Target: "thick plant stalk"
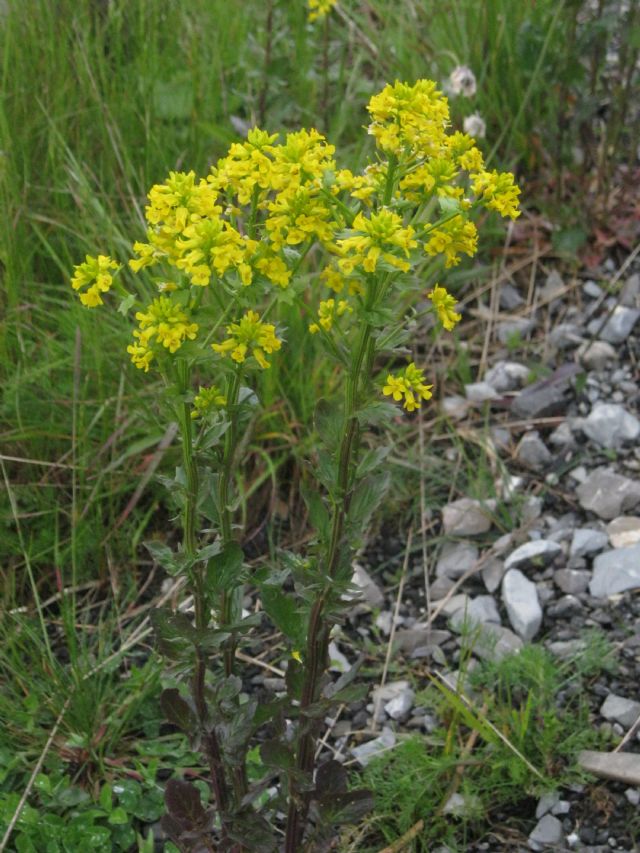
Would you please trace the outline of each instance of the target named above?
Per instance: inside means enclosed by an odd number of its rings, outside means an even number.
[[[206,663],[202,650],[197,649],[195,667],[192,685],[192,691],[210,772],[213,791],[223,828],[226,832],[228,808],[228,797],[223,760],[215,731],[207,726],[207,709],[205,697],[205,685]],[[196,461],[194,457],[192,429],[189,407],[184,403],[180,415],[180,425],[186,486],[186,495],[183,516],[183,549],[186,557],[193,561],[197,551],[196,529],[197,521],[198,477]],[[194,567],[190,570],[192,574],[196,628],[199,632],[205,630],[208,624],[204,586],[203,569]]]
[[[371,325],[364,324],[358,343],[351,372],[346,385],[345,430],[339,450],[336,498],[331,525],[331,532],[326,558],[326,574],[333,579],[338,566],[345,524],[348,518],[350,474],[357,450],[359,431],[357,412],[360,384],[370,376],[374,350]],[[300,704],[301,714],[318,699],[320,679],[327,666],[329,631],[324,614],[329,589],[325,588],[315,601],[310,614],[305,664],[305,675]],[[285,853],[296,853],[301,846],[309,805],[309,792],[299,792],[294,782],[290,788],[285,847]],[[315,736],[312,731],[306,731],[299,739],[296,765],[299,772],[308,776],[313,772],[315,749]],[[369,296],[369,307],[375,300],[375,286]]]

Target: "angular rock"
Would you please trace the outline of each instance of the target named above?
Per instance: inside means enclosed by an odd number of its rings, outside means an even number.
[[[507,282],[504,282],[500,288],[499,300],[500,308],[504,311],[514,311],[516,310],[525,304],[525,300],[514,286]]]
[[[610,752],[601,752],[589,750],[582,750],[578,756],[578,763],[584,770],[602,778],[618,781],[628,785],[640,786],[640,754],[636,753]]]
[[[629,277],[622,289],[620,300],[622,305],[632,308],[640,308],[640,273],[635,273]]]
[[[485,502],[467,498],[463,498],[449,504],[442,509],[442,516],[444,533],[448,535],[461,536],[471,536],[485,533],[489,531],[492,525],[491,513],[495,511],[496,501],[491,499]]]
[[[612,550],[599,555],[594,562],[594,573],[589,587],[591,595],[597,598],[605,597],[617,594],[627,590],[640,588],[640,544]]]
[[[615,349],[608,342],[595,340],[591,342],[586,342],[579,347],[577,354],[579,360],[588,370],[603,371],[610,364],[614,362],[618,359],[618,355]]]
[[[507,656],[517,654],[522,647],[522,640],[508,628],[486,621],[479,629],[473,645],[473,653],[485,660],[498,661]]]
[[[580,528],[574,531],[570,549],[570,557],[575,558],[587,556],[600,552],[607,546],[608,542],[607,535],[601,531],[591,528]]]
[[[406,716],[413,706],[415,698],[415,693],[411,688],[407,688],[387,702],[384,706],[387,715],[393,719],[398,720]]]
[[[453,615],[450,620],[451,627],[456,631],[473,630],[473,628],[488,622],[498,624],[501,622],[496,603],[493,597],[489,595],[481,595],[471,600],[466,608],[460,608]]]
[[[532,431],[524,434],[516,448],[515,453],[517,459],[522,465],[535,471],[539,471],[545,468],[551,463],[554,458],[540,437],[538,431]]]
[[[620,405],[613,403],[598,402],[594,406],[590,414],[582,423],[582,430],[590,439],[602,447],[616,449],[621,447],[626,443],[634,442],[640,435],[640,421]]]
[[[574,596],[587,590],[591,576],[590,572],[572,569],[562,569],[554,572],[554,582],[563,592]]]
[[[535,814],[536,819],[542,818],[545,814],[550,813],[552,809],[560,800],[560,793],[556,791],[554,791],[543,794],[538,803]]]
[[[384,603],[384,595],[379,587],[364,568],[360,565],[354,562],[352,583],[361,589],[363,600],[372,608],[380,608]]]
[[[507,570],[514,568],[538,568],[546,566],[553,562],[556,557],[562,553],[562,548],[558,543],[550,540],[542,539],[528,542],[524,544],[511,553],[504,563]]]
[[[496,399],[500,396],[495,388],[494,388],[486,382],[479,382],[475,383],[464,385],[465,396],[470,402],[479,403],[491,401]]]
[[[612,313],[608,318],[601,330],[602,318],[596,318],[589,323],[588,330],[591,334],[597,334],[599,339],[612,344],[619,344],[623,342],[627,339],[640,316],[640,310],[634,308],[630,308],[622,305],[618,305],[614,309]]]
[[[519,363],[499,360],[496,364],[485,373],[484,380],[499,393],[503,393],[519,389],[525,385],[529,377],[531,371],[527,366]]]
[[[542,611],[539,601],[536,585],[526,578],[524,574],[517,569],[509,569],[504,576],[502,583],[502,596],[510,622],[515,632],[526,641],[530,641],[537,633],[542,622]]]
[[[574,437],[571,429],[568,423],[564,421],[549,435],[549,442],[552,446],[563,450],[571,448],[575,445]]]
[[[610,543],[615,548],[620,548],[630,546],[640,542],[640,517],[634,516],[621,516],[611,521],[606,528]]]
[[[436,576],[445,576],[451,579],[458,579],[474,566],[478,559],[478,548],[473,544],[464,542],[460,543],[454,542],[446,542],[443,547],[439,558],[436,565]]]
[[[525,388],[514,400],[511,408],[514,415],[523,419],[545,417],[562,413],[566,410],[568,402],[568,393],[571,387],[571,380],[580,371],[576,364],[564,364],[555,371],[550,377],[540,380]]]
[[[393,645],[394,651],[403,653],[411,656],[418,650],[433,645],[440,645],[450,639],[452,635],[449,631],[439,629],[429,628],[427,626],[417,623],[409,629],[403,629],[396,632]]]
[[[462,420],[467,414],[471,405],[469,400],[459,395],[451,395],[443,399],[441,405],[442,410],[445,415],[455,420]]]
[[[396,742],[396,737],[393,731],[389,728],[385,728],[380,736],[372,740],[352,748],[351,753],[357,760],[362,767],[366,766],[373,758],[384,753],[395,746]]]
[[[617,722],[625,728],[630,728],[637,721],[640,716],[640,702],[621,697],[614,694],[609,694],[600,709],[600,714],[607,720]]]
[[[488,592],[493,593],[499,586],[502,580],[505,570],[504,562],[496,556],[488,560],[485,564],[481,572],[483,581]]]
[[[640,503],[640,483],[620,475],[609,468],[601,467],[594,470],[584,482],[577,487],[576,493],[582,507],[593,512],[603,519],[610,520],[632,509]]]
[[[498,324],[496,331],[497,337],[502,344],[508,344],[510,341],[528,338],[535,327],[535,321],[524,318],[515,318],[512,320],[506,321]]]
[[[554,815],[547,814],[539,820],[536,826],[529,836],[528,841],[528,846],[535,851],[542,851],[552,849],[560,845],[563,839],[563,834],[562,823]]]

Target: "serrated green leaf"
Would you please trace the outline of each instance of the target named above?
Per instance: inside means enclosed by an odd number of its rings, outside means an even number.
[[[237,542],[230,542],[218,553],[211,556],[208,561],[206,576],[208,594],[214,594],[224,591],[229,591],[238,586],[241,581],[244,554]]]
[[[278,629],[298,648],[303,644],[306,636],[307,617],[305,613],[301,612],[295,599],[289,594],[270,586],[263,586],[260,591],[263,608]]]

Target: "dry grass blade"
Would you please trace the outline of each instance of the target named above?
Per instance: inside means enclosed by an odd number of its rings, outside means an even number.
[[[424,820],[420,819],[412,827],[393,843],[380,850],[379,853],[399,853],[406,848],[417,836],[424,829]]]

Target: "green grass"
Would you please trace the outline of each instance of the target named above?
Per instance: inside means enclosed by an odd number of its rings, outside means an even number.
[[[373,760],[362,773],[360,782],[375,792],[375,813],[366,824],[368,832],[353,849],[364,853],[395,841],[423,821],[412,848],[419,853],[445,842],[452,851],[464,851],[471,842],[485,838],[497,813],[513,810],[507,826],[517,833],[534,814],[537,798],[546,791],[555,790],[583,778],[574,761],[580,749],[596,747],[601,736],[592,729],[583,686],[598,672],[615,666],[614,651],[599,632],[587,636],[583,653],[560,663],[540,645],[528,645],[518,654],[505,657],[499,663],[484,662],[469,675],[474,697],[472,707],[437,682],[416,697],[416,703],[436,711],[443,726],[427,737],[409,736],[385,755]],[[451,816],[442,810],[454,792],[465,799],[464,815]],[[559,702],[562,690],[566,698]]]

